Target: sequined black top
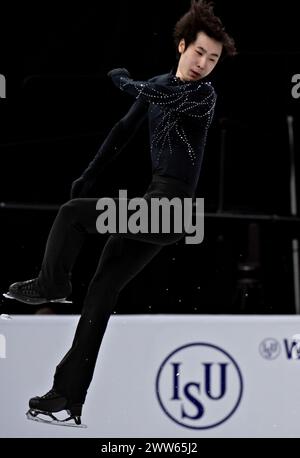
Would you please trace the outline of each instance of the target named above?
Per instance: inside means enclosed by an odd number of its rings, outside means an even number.
[[[212,120],[216,99],[216,94],[210,82],[199,81],[187,82],[182,81],[171,73],[157,76],[147,81],[134,81],[125,69],[112,70],[110,75],[114,83],[121,89],[136,97],[135,102],[125,117],[115,125],[86,171],[86,175],[93,174],[112,159],[120,152],[139,127],[144,118],[148,115],[152,165],[152,172],[159,175],[173,177],[186,183],[194,190],[197,185],[207,136],[207,132]]]

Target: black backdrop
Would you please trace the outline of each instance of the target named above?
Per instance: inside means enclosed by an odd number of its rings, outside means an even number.
[[[42,2],[39,6],[24,5],[4,8],[2,21],[0,73],[6,76],[7,98],[0,100],[1,135],[0,140],[1,168],[0,201],[5,202],[1,209],[1,232],[2,274],[0,284],[2,291],[13,281],[30,278],[37,273],[48,232],[56,210],[16,209],[12,204],[59,205],[68,200],[71,182],[81,173],[114,123],[122,116],[132,101],[130,97],[117,91],[106,77],[107,71],[116,67],[126,67],[135,79],[141,79],[169,71],[175,62],[172,32],[175,21],[189,8],[189,0],[143,1],[113,1],[67,5]],[[210,132],[197,194],[205,199],[206,211],[213,213],[220,207],[221,152],[225,151],[223,209],[237,213],[289,215],[290,209],[290,164],[287,122],[287,115],[293,115],[296,133],[296,176],[299,181],[298,151],[299,101],[291,97],[292,75],[300,72],[300,42],[297,38],[297,16],[291,0],[280,6],[269,1],[257,2],[216,1],[216,11],[223,19],[227,29],[236,39],[239,55],[221,65],[213,78],[218,94],[217,110]],[[294,313],[291,252],[291,237],[298,234],[298,227],[271,222],[260,222],[253,230],[258,232],[257,243],[249,242],[249,220],[229,220],[207,217],[204,243],[195,247],[181,244],[166,248],[122,293],[116,313],[169,313]],[[129,195],[143,192],[150,178],[150,161],[147,141],[147,130],[145,126],[99,182],[99,195],[115,195],[118,189],[128,189]],[[65,310],[72,313],[80,310],[82,298],[106,238],[91,237],[75,268],[74,275],[74,308]],[[242,283],[239,262],[246,262],[252,249],[259,251],[260,269],[251,290],[252,300],[240,296]],[[16,312],[31,313],[31,309],[14,304]],[[57,313],[66,311],[61,307]]]

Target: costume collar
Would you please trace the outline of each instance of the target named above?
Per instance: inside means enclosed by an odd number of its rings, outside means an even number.
[[[176,76],[176,74],[177,68],[173,67],[172,67],[171,71],[170,71],[168,76],[169,78],[169,80],[172,84],[177,85],[182,84],[186,84],[186,82],[181,80],[180,78]]]

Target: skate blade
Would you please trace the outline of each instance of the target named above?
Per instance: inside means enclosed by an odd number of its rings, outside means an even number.
[[[60,299],[54,299],[49,301],[52,303],[56,303],[71,304],[74,302],[70,300],[65,299],[67,298],[62,298]]]
[[[87,428],[87,425],[83,424],[77,425],[79,424],[73,423],[68,423],[67,421],[63,420],[56,420],[50,419],[48,420],[37,416],[39,413],[43,415],[47,415],[46,413],[40,412],[35,416],[31,414],[29,410],[26,414],[27,419],[38,422],[46,424],[54,425],[71,427],[82,428]]]
[[[47,302],[53,303],[72,304],[73,304],[73,302],[65,298],[55,299],[44,302],[33,304],[35,303],[30,302],[30,300],[28,301],[17,298],[13,296],[8,292],[9,293],[3,293],[3,296],[8,299],[12,300],[12,299],[25,303],[33,305],[41,305],[44,303],[49,303]]]
[[[8,299],[15,299],[8,293],[3,293],[3,296]]]

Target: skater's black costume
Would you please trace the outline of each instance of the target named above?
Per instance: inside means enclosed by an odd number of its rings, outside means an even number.
[[[71,293],[70,273],[87,234],[96,232],[96,219],[99,214],[96,210],[97,198],[86,198],[90,186],[95,182],[106,164],[118,154],[140,125],[143,119],[148,116],[150,135],[153,178],[144,196],[145,199],[164,196],[169,198],[176,197],[182,198],[194,196],[200,171],[208,128],[212,120],[216,98],[214,90],[210,83],[202,81],[184,82],[171,73],[159,76],[145,82],[134,82],[125,69],[116,69],[109,74],[117,87],[135,96],[136,100],[126,116],[114,126],[95,158],[80,178],[73,183],[72,192],[73,199],[61,206],[50,232],[40,273],[36,283],[42,295],[48,299],[66,296]],[[171,244],[182,238],[184,234],[162,234],[127,233],[123,234],[110,235],[101,255],[96,272],[90,284],[84,301],[82,313],[71,348],[56,368],[53,389],[68,400],[68,407],[83,404],[92,378],[100,345],[110,316],[113,310],[120,292],[128,282],[149,263],[164,245]]]

